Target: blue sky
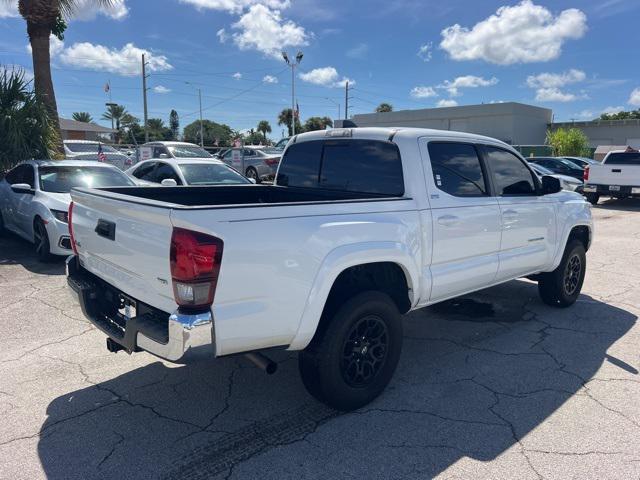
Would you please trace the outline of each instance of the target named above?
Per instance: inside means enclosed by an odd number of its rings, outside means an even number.
[[[282,128],[277,126],[277,113],[290,105],[291,72],[278,53],[283,48],[293,55],[299,48],[305,55],[296,73],[297,98],[303,120],[314,115],[337,117],[339,103],[344,110],[344,83],[348,78],[354,87],[350,94],[350,114],[370,112],[382,101],[392,103],[395,110],[506,101],[515,101],[553,108],[556,121],[591,119],[606,111],[640,108],[640,65],[634,33],[640,23],[639,0],[537,0],[511,1],[429,0],[367,1],[253,0],[120,0],[109,10],[95,11],[90,0],[79,0],[82,8],[70,23],[63,42],[52,42],[53,74],[61,116],[70,117],[73,111],[88,111],[98,120],[109,97],[103,91],[104,84],[110,80],[112,98],[138,117],[143,117],[139,57],[144,50],[149,58],[149,115],[167,120],[170,109],[177,109],[183,126],[198,118],[197,88],[202,88],[204,116],[237,129],[253,128],[262,118],[272,122],[274,139],[280,136]],[[24,21],[17,16],[14,5],[0,2],[0,64],[31,67]]]

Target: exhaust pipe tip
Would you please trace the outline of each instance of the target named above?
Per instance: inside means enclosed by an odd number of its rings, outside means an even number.
[[[278,364],[263,354],[256,352],[246,353],[245,357],[250,361],[257,367],[264,371],[266,374],[271,375],[275,373],[278,368]]]

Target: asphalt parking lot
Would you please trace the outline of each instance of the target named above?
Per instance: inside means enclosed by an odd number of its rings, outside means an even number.
[[[167,364],[145,353],[133,355],[107,353],[104,336],[87,323],[66,286],[63,263],[38,264],[29,245],[14,237],[0,239],[0,479],[164,478],[169,479],[238,478],[490,478],[494,479],[640,478],[640,355],[637,348],[640,341],[640,201],[604,201],[594,209],[597,237],[588,255],[589,266],[582,296],[574,307],[560,311],[541,304],[535,284],[523,279],[413,313],[406,318],[404,351],[396,375],[387,391],[376,402],[352,414],[340,414],[312,400],[298,377],[296,355],[283,352],[276,357],[281,367],[273,377],[264,374],[241,357],[204,361],[188,366]]]

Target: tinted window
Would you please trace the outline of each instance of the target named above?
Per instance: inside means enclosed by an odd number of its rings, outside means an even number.
[[[34,171],[32,166],[27,164],[23,164],[16,167],[7,174],[5,178],[9,184],[13,185],[14,184],[24,183],[29,184],[34,189]]]
[[[640,153],[634,152],[625,152],[623,153],[614,153],[610,154],[606,160],[606,164],[627,165],[640,165]]]
[[[98,144],[86,143],[69,143],[65,142],[65,146],[72,152],[83,153],[98,153]],[[102,148],[103,152],[117,152],[112,146],[102,144]]]
[[[200,147],[194,146],[169,146],[169,151],[177,158],[206,158],[211,156],[208,152]]]
[[[287,150],[283,158],[279,169],[276,183],[279,185],[301,187],[317,187],[323,143],[322,141],[310,141],[291,145]]]
[[[145,164],[144,164],[139,167],[134,171],[133,176],[142,180],[152,181],[153,176],[153,172],[157,162],[150,162]]]
[[[251,183],[244,177],[232,169],[225,165],[213,164],[181,164],[179,167],[188,185],[194,185],[236,184],[244,184]]]
[[[486,195],[487,190],[481,164],[476,149],[473,145],[452,143],[432,143],[428,146],[435,183],[439,189],[455,196],[471,196]]]
[[[154,175],[154,179],[150,181],[153,181],[159,183],[166,179],[171,179],[175,180],[179,184],[181,184],[181,180],[172,166],[168,164],[164,163],[159,163]]]
[[[41,190],[48,192],[67,193],[74,187],[84,187],[97,188],[111,186],[131,186],[135,184],[122,172],[114,167],[109,168],[105,167],[65,166],[48,166],[39,168],[39,180]]]
[[[518,157],[508,151],[492,147],[486,147],[487,160],[489,164],[497,194],[502,196],[515,195],[535,195],[536,190],[532,173]]]

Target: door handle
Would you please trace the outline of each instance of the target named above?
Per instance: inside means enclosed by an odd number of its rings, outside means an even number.
[[[452,215],[444,215],[440,217],[439,216],[437,220],[440,225],[447,226],[453,226],[459,223],[459,217]]]

